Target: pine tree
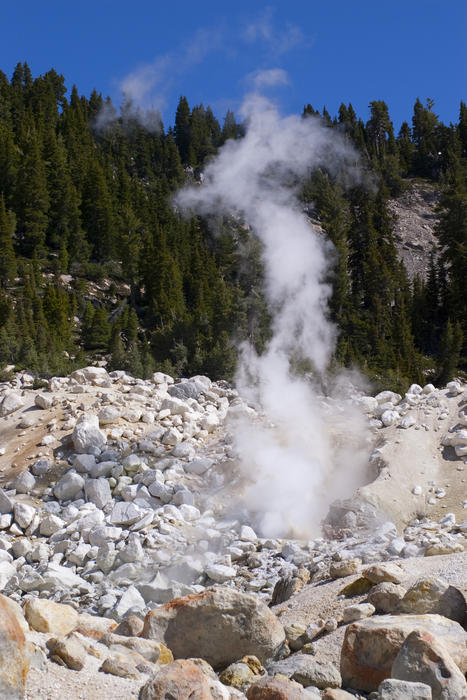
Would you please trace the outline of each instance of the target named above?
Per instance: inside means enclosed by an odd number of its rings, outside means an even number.
[[[13,281],[17,274],[17,267],[13,244],[13,236],[15,228],[15,218],[13,212],[7,212],[3,195],[0,195],[0,285],[4,288]]]

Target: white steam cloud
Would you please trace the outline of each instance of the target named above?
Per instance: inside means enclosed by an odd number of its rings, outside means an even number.
[[[177,196],[177,204],[187,211],[208,215],[222,213],[240,215],[262,242],[266,295],[272,315],[272,338],[266,351],[260,357],[249,343],[243,344],[237,382],[241,396],[260,405],[264,421],[242,420],[236,425],[236,442],[245,484],[243,503],[256,517],[256,525],[264,536],[307,535],[315,532],[330,502],[361,482],[364,461],[353,447],[351,467],[348,452],[336,437],[337,423],[342,424],[337,432],[364,436],[349,407],[338,413],[330,400],[326,411],[311,382],[298,377],[291,370],[291,360],[308,357],[318,374],[325,371],[334,347],[337,331],[329,321],[327,306],[331,289],[324,281],[332,251],[330,244],[315,230],[303,213],[296,196],[298,181],[312,169],[320,165],[337,172],[344,162],[356,163],[356,157],[350,146],[336,132],[325,127],[315,118],[281,117],[273,105],[263,97],[252,95],[247,98],[242,110],[247,128],[243,139],[228,141],[205,169],[203,184],[184,188]]]

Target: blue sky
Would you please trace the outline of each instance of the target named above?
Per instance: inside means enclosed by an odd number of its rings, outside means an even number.
[[[220,121],[228,108],[238,109],[244,94],[258,86],[278,103],[284,113],[300,112],[306,102],[335,114],[341,102],[352,102],[359,116],[367,120],[370,100],[385,99],[397,129],[404,118],[410,121],[415,98],[435,100],[435,111],[444,122],[457,121],[460,99],[467,101],[467,0],[333,0],[294,0],[266,3],[240,0],[230,3],[209,0],[165,2],[154,0],[82,0],[73,4],[60,0],[25,0],[3,4],[0,49],[0,68],[10,77],[17,61],[28,61],[34,76],[53,67],[65,76],[69,89],[74,82],[81,93],[89,94],[94,87],[119,106],[123,88],[145,107],[160,107],[166,126],[172,124],[179,95],[185,94],[191,106],[201,103],[212,106]]]

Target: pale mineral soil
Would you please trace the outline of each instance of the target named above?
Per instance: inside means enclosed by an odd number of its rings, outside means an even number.
[[[443,438],[451,427],[457,424],[458,409],[466,403],[461,396],[451,396],[444,391],[442,398],[449,411],[449,416],[444,420],[439,420],[437,409],[426,413],[426,408],[412,407],[411,412],[419,425],[424,424],[427,428],[421,427],[418,431],[413,427],[405,430],[393,425],[378,431],[382,461],[387,465],[375,481],[358,489],[357,493],[371,503],[400,529],[414,518],[427,516],[432,520],[438,520],[448,513],[455,513],[457,523],[467,519],[467,512],[463,507],[463,502],[467,497],[467,471],[462,459],[455,459],[453,448],[444,448],[441,444]],[[444,488],[446,493],[444,498],[436,500],[434,505],[428,504],[428,498],[434,495],[435,488]],[[422,486],[422,494],[414,495],[411,490],[417,485]]]
[[[101,661],[88,656],[85,667],[79,672],[58,665],[48,660],[44,671],[33,668],[29,671],[27,679],[26,700],[137,700],[140,687],[147,681],[148,677],[144,676],[137,680],[130,680],[98,672]]]

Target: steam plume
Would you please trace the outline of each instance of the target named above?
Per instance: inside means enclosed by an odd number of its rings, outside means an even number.
[[[342,465],[330,434],[336,423],[336,414],[324,412],[311,383],[292,375],[290,363],[292,357],[309,358],[319,374],[325,371],[334,346],[336,331],[327,318],[327,304],[331,290],[324,280],[331,251],[330,244],[314,230],[302,212],[293,186],[314,167],[325,165],[328,170],[338,169],[344,160],[356,162],[355,156],[340,136],[312,118],[304,119],[297,116],[281,117],[269,101],[257,95],[250,95],[242,108],[248,130],[243,140],[229,140],[205,169],[203,185],[187,187],[179,193],[177,201],[184,209],[206,215],[222,212],[242,216],[262,242],[265,274],[265,292],[273,317],[272,325],[273,335],[266,352],[259,357],[249,343],[243,344],[237,382],[240,393],[248,399],[259,403],[264,413],[264,420],[260,425],[245,421],[236,427],[237,446],[247,483],[244,496],[247,507],[256,514],[258,527],[264,535],[309,534],[318,524],[332,498],[341,495],[331,482]],[[337,478],[341,484],[344,472]]]

